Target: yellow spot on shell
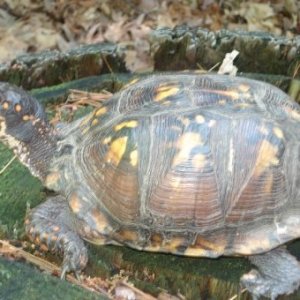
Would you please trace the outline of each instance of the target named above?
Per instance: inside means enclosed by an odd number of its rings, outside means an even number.
[[[133,242],[138,240],[138,236],[137,232],[130,230],[126,229],[128,230],[122,230],[118,232],[118,235],[121,240],[126,241],[131,241]]]
[[[169,251],[167,252],[171,252],[175,253],[178,252],[177,248],[185,244],[185,239],[180,237],[175,237],[170,240],[171,241],[166,242],[162,249]]]
[[[23,121],[27,121],[30,120],[30,116],[26,115],[25,115],[22,117]]]
[[[111,140],[111,136],[108,136],[110,137],[106,137],[103,141],[103,145],[104,143],[105,145],[109,143]]]
[[[163,237],[162,235],[158,233],[153,233],[155,234],[152,234],[150,239],[152,247],[153,246],[159,246],[161,245],[163,241]]]
[[[270,174],[269,178],[268,176],[268,181],[266,183],[264,189],[264,191],[267,195],[271,195],[273,187],[273,174]]]
[[[240,94],[239,91],[235,90],[209,90],[209,92],[217,94],[224,96],[226,96],[232,99],[232,100],[236,100],[240,98]],[[220,101],[222,101],[221,99]]]
[[[202,169],[205,165],[206,164],[206,160],[207,160],[205,155],[203,154],[196,154],[193,158],[192,163],[194,167],[198,169]]]
[[[175,156],[173,162],[173,166],[176,166],[190,159],[190,153],[192,149],[196,146],[204,144],[201,138],[201,136],[197,133],[189,132],[184,134],[179,138],[179,139],[177,143],[177,148],[181,149],[180,150]]]
[[[272,247],[271,242],[268,235],[264,233],[264,235],[258,232],[257,236],[251,236],[246,238],[240,245],[236,250],[237,253],[245,255],[250,255],[256,253],[260,253],[262,248],[263,249],[271,249]]]
[[[273,129],[273,131],[277,138],[278,137],[280,139],[282,139],[284,137],[283,132],[280,128],[276,127]]]
[[[125,137],[121,137],[113,141],[110,146],[106,159],[107,159],[107,162],[111,162],[116,165],[118,165],[122,157],[125,152],[127,144],[128,137],[126,135]]]
[[[246,103],[241,103],[237,104],[237,107],[242,108],[242,109],[250,107],[250,104]]]
[[[154,98],[154,101],[160,101],[170,96],[176,95],[178,93],[179,89],[179,87],[177,86],[162,86],[157,89],[157,93]]]
[[[196,257],[208,256],[208,252],[207,250],[200,248],[196,248],[190,247],[186,249],[184,253],[185,256]]]
[[[130,164],[135,167],[137,165],[138,159],[138,152],[139,151],[135,150],[131,152],[130,155]]]
[[[93,117],[93,114],[89,114],[88,116],[84,117],[84,118],[80,124],[82,126],[86,125]]]
[[[79,213],[82,207],[82,205],[80,199],[77,195],[78,194],[74,193],[70,196],[69,200],[69,204],[71,208],[74,213]]]
[[[195,119],[197,123],[201,124],[205,122],[205,120],[204,116],[200,115],[197,115]]]
[[[241,92],[245,92],[245,93],[249,91],[250,90],[250,86],[245,84],[240,84],[238,87]]]
[[[171,186],[174,188],[178,188],[180,186],[181,182],[181,177],[174,177],[170,182]]]
[[[118,131],[125,127],[132,128],[133,128],[137,127],[138,123],[136,120],[132,120],[130,121],[125,121],[115,126],[115,131]]]
[[[88,132],[90,128],[88,127],[84,128],[82,131],[83,136],[84,135]]]
[[[125,89],[133,85],[139,81],[141,79],[137,78],[135,78],[133,79],[126,84],[124,85],[122,89]]]
[[[184,254],[187,256],[209,256],[210,253],[218,256],[219,255],[223,254],[225,246],[225,243],[220,240],[217,239],[216,242],[212,242],[203,238],[204,237],[198,236],[197,237],[194,243],[194,244],[187,248]]]
[[[94,126],[98,124],[100,122],[96,119],[95,118],[92,122],[92,126]]]
[[[261,145],[259,151],[257,155],[257,159],[256,161],[254,175],[258,176],[262,173],[268,168],[272,166],[277,165],[279,164],[279,160],[276,155],[277,155],[278,151],[277,147],[272,144],[268,141],[264,140]]]
[[[100,116],[106,113],[107,111],[107,107],[103,107],[101,108],[100,108],[96,111],[95,116],[99,117]]]

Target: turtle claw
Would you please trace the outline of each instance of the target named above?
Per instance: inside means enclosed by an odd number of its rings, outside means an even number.
[[[257,270],[253,269],[249,272],[250,273],[244,274],[241,278],[241,284],[250,292],[252,296],[252,300],[258,300],[260,296],[264,295],[265,296],[270,296],[271,286],[267,279],[262,276]]]
[[[66,278],[67,273],[69,273],[71,271],[68,265],[63,265],[62,268],[60,278],[61,280],[65,280]],[[75,276],[77,280],[81,282],[80,271],[78,270],[73,270]]]
[[[38,240],[40,244],[45,244],[50,251],[63,254],[64,256],[62,267],[61,277],[63,280],[68,272],[74,272],[76,277],[78,278],[81,270],[86,266],[88,259],[87,249],[86,248],[83,241],[75,230],[71,229],[74,227],[73,220],[68,204],[65,198],[61,196],[56,196],[50,198],[44,203],[29,212],[25,222],[26,226],[25,227],[30,239],[36,242]]]
[[[65,279],[67,273],[72,272],[74,273],[76,278],[80,281],[80,274],[81,270],[85,268],[86,264],[87,264],[88,258],[87,250],[82,240],[78,238],[76,239],[70,240],[66,242],[64,242],[63,249],[64,254],[64,258],[62,266],[61,279]]]

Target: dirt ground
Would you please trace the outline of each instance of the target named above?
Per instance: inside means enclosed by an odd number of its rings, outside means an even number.
[[[275,0],[270,1],[262,0],[249,1],[233,0],[186,0],[174,1],[152,0],[87,0],[83,1],[75,0],[71,1],[61,0],[0,0],[0,63],[4,63],[24,53],[36,52],[48,49],[56,49],[64,51],[81,44],[87,44],[103,42],[113,42],[126,47],[126,65],[132,71],[140,71],[151,70],[152,66],[151,55],[149,47],[149,38],[153,29],[161,27],[174,27],[178,25],[185,24],[193,27],[198,26],[211,30],[230,29],[239,29],[247,31],[266,31],[278,35],[282,35],[292,38],[300,33],[300,0]]]

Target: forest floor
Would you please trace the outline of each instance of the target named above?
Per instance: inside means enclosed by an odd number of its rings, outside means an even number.
[[[56,49],[64,51],[81,44],[87,44],[103,42],[110,42],[117,43],[121,46],[126,46],[126,63],[128,69],[135,72],[142,71],[148,71],[152,69],[152,64],[149,41],[151,37],[151,31],[156,28],[165,27],[173,27],[184,24],[193,27],[197,26],[211,30],[230,29],[228,30],[238,29],[246,31],[264,31],[292,38],[300,33],[300,1],[294,0],[274,0],[270,1],[262,0],[249,1],[233,0],[224,1],[220,0],[182,0],[176,1],[154,0],[91,0],[81,1],[47,0],[43,1],[29,0],[22,1],[14,0],[1,0],[0,5],[0,63],[4,63],[22,54],[36,52],[48,49]]]

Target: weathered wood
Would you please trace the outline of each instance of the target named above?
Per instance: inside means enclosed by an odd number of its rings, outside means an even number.
[[[172,70],[195,69],[201,67],[208,70],[222,61],[225,55],[235,49],[240,52],[235,64],[238,68],[239,72],[245,72],[277,74],[300,78],[300,36],[290,39],[283,37],[277,37],[267,33],[261,32],[251,32],[220,30],[216,32],[212,32],[201,28],[190,28],[186,26],[179,26],[174,29],[165,28],[154,31],[152,35],[151,44],[151,51],[154,57],[155,70],[168,71]]]
[[[75,48],[67,52],[51,51],[46,51],[39,53],[20,56],[8,63],[0,65],[0,80],[10,82],[22,86],[27,89],[48,86],[89,76],[115,72],[127,72],[123,57],[124,53],[114,44],[95,44],[93,45],[88,45]]]

